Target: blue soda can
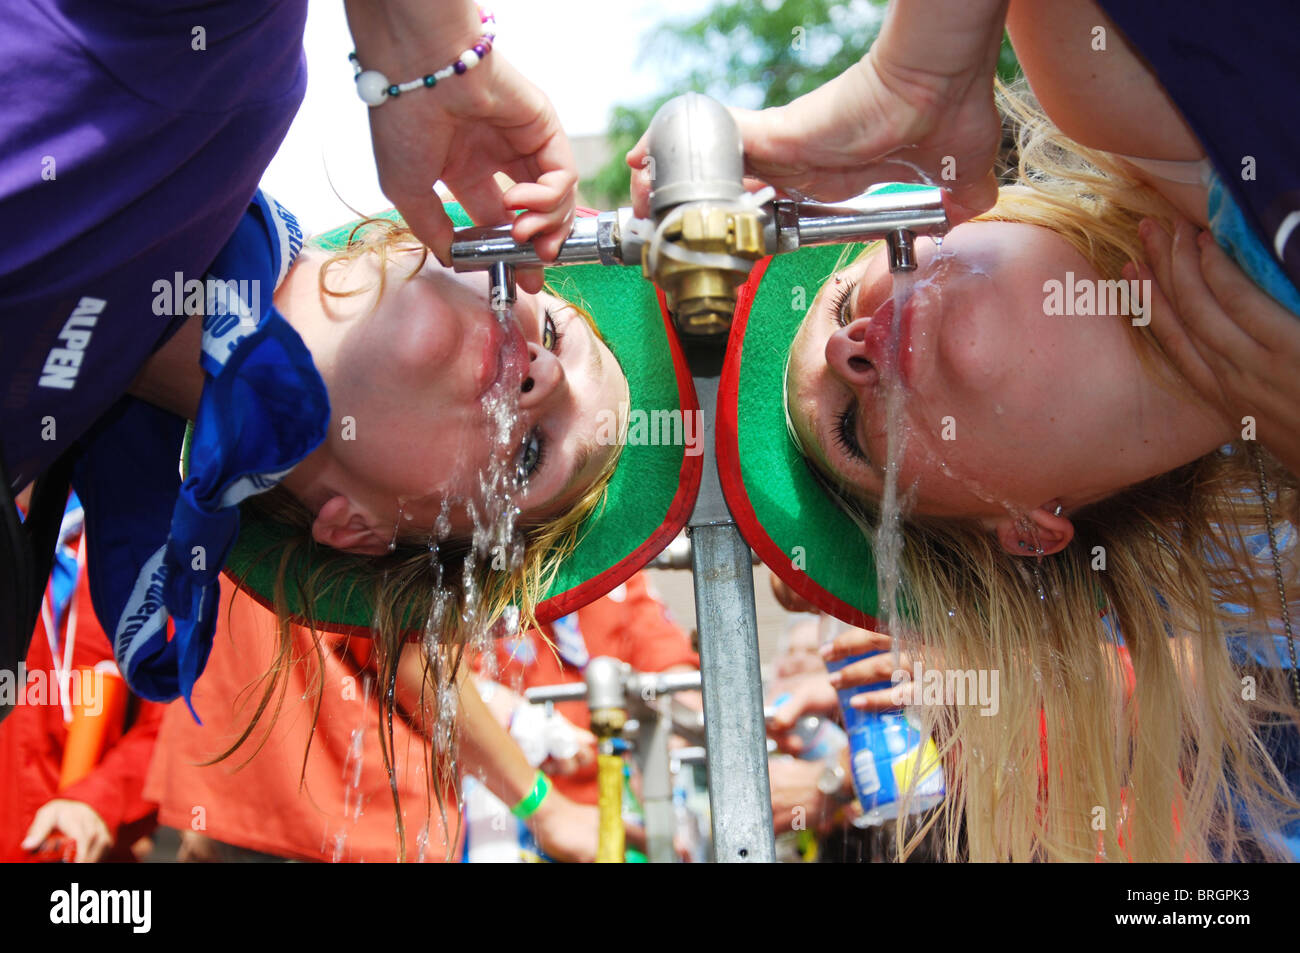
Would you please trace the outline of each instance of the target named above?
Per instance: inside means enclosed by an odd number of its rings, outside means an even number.
[[[943,772],[933,740],[923,736],[902,712],[881,713],[862,711],[851,706],[850,698],[861,693],[891,687],[891,682],[883,681],[871,685],[840,690],[838,696],[849,742],[852,780],[864,814],[855,823],[862,827],[878,825],[899,815],[903,792],[912,791],[907,806],[910,813],[918,813],[940,804],[946,793]],[[873,652],[827,663],[828,671],[833,672],[855,662],[882,653]]]

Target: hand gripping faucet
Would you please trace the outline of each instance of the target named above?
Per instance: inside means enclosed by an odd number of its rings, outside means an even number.
[[[555,263],[641,264],[643,275],[664,290],[679,333],[689,337],[724,336],[730,327],[738,286],[746,280],[755,262],[767,255],[789,252],[805,246],[880,240],[887,242],[890,271],[915,270],[915,235],[942,235],[949,227],[938,188],[861,196],[831,204],[772,198],[771,189],[749,194],[743,184],[743,149],[737,125],[723,105],[699,93],[687,93],[665,103],[650,123],[647,165],[651,175],[650,218],[639,219],[626,207],[577,220]],[[457,228],[450,252],[456,271],[492,270],[493,305],[514,300],[514,267],[543,265],[530,244],[513,241],[509,226]]]

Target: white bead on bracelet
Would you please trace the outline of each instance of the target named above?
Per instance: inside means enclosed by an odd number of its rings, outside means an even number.
[[[394,84],[380,71],[363,69],[355,51],[349,54],[349,59],[354,68],[354,79],[359,97],[370,107],[374,108],[403,93],[422,88],[432,88],[439,82],[452,76],[466,73],[481,61],[491,50],[496,36],[494,32],[484,32],[472,47],[462,52],[457,60],[441,69],[409,82]],[[495,15],[480,8],[481,23],[495,23]]]

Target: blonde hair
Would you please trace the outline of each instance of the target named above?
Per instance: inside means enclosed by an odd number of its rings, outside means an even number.
[[[536,626],[537,597],[548,590],[566,557],[576,548],[582,523],[601,510],[619,457],[614,453],[591,484],[566,512],[541,524],[526,527],[522,558],[506,572],[492,566],[492,553],[477,552],[469,540],[442,540],[433,551],[427,537],[411,540],[398,538],[391,553],[375,556],[346,553],[315,542],[311,532],[315,513],[281,485],[247,500],[242,508],[247,515],[293,528],[290,539],[258,558],[276,561],[272,601],[277,620],[278,650],[264,681],[263,694],[242,734],[218,759],[227,757],[245,743],[268,708],[273,722],[283,705],[289,668],[302,660],[294,651],[291,626],[298,624],[309,628],[321,656],[321,637],[315,617],[294,615],[292,605],[314,607],[325,592],[350,600],[355,593],[375,608],[371,628],[377,658],[382,754],[396,813],[400,857],[406,857],[405,830],[398,794],[392,746],[396,680],[402,648],[412,637],[423,638],[425,675],[419,717],[436,732],[429,747],[429,779],[445,826],[446,810],[442,793],[454,779],[457,730],[454,717],[436,717],[449,700],[471,633],[485,634],[514,606],[521,630]],[[408,278],[420,271],[428,251],[402,223],[380,218],[363,220],[350,233],[345,247],[325,261],[319,277],[321,294],[347,297],[373,289],[334,290],[326,285],[327,274],[332,268],[371,253],[380,259],[378,294],[384,292],[385,264],[395,251],[418,248],[421,255]],[[599,330],[588,312],[573,305],[598,336]],[[315,692],[313,730],[320,711],[320,691]],[[301,564],[313,567],[305,575],[292,570]]]
[[[1248,654],[1261,648],[1279,664],[1273,640],[1281,608],[1273,566],[1251,550],[1267,527],[1262,486],[1269,484],[1273,519],[1294,521],[1299,514],[1295,478],[1256,446],[1242,443],[1220,450],[1070,514],[1076,532],[1070,545],[1054,556],[1011,556],[991,533],[974,522],[913,516],[904,521],[901,566],[902,650],[929,669],[998,672],[1000,690],[996,717],[972,705],[919,705],[912,709],[937,742],[950,777],[944,805],[915,826],[897,828],[899,854],[907,856],[934,827],[943,832],[947,855],[981,861],[1222,860],[1281,856],[1268,835],[1300,810],[1266,748],[1265,733],[1296,727],[1299,713],[1281,668],[1243,666],[1230,650],[1227,636]],[[1144,258],[1135,227],[1145,215],[1169,222],[1171,208],[1106,155],[1083,148],[1060,134],[1023,89],[1002,90],[1003,110],[1018,122],[1020,188],[1004,189],[995,208],[979,219],[1039,224],[1062,236],[1107,278],[1118,279],[1125,262]],[[827,486],[863,528],[879,523],[876,506],[851,487]],[[1156,347],[1149,348],[1152,369],[1170,377]],[[1283,562],[1283,575],[1295,580],[1294,546]],[[1121,637],[1132,663],[1132,684],[1118,648]]]

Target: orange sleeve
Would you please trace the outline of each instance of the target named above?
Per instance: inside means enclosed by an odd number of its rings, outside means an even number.
[[[120,826],[140,820],[155,811],[157,806],[144,799],[143,789],[158,732],[166,706],[137,699],[138,710],[132,726],[105,755],[94,771],[82,780],[60,792],[59,797],[82,802],[94,808],[114,836]]]
[[[691,648],[689,635],[668,618],[665,606],[652,594],[644,574],[638,573],[626,582],[626,597],[619,607],[618,622],[623,651],[619,656],[639,671],[655,672],[681,665],[699,668],[699,657]]]
[[[136,717],[124,733],[121,722],[105,727],[105,751],[95,768],[83,778],[59,792],[59,797],[86,803],[97,812],[114,835],[121,824],[133,822],[152,813],[154,806],[144,801],[142,789],[165,706],[134,698]],[[88,573],[82,572],[75,592],[76,618],[71,620],[65,638],[73,638],[72,666],[88,672],[96,666],[113,662],[111,643],[94,612],[90,597]]]

